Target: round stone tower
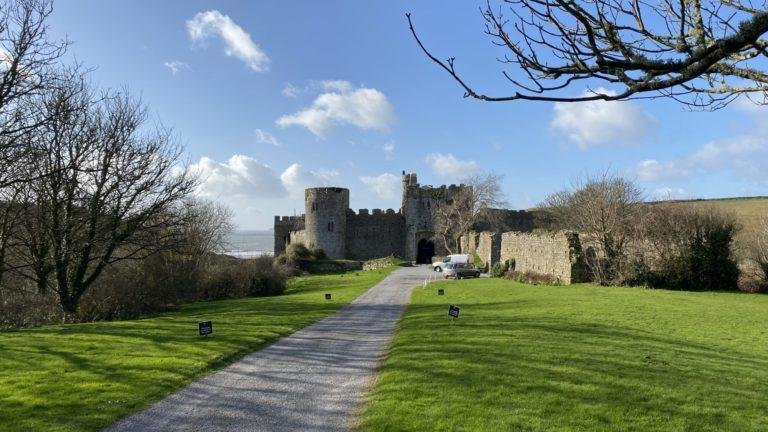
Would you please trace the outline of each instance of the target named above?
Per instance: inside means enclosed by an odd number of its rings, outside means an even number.
[[[349,207],[349,190],[345,188],[331,187],[311,188],[305,190],[305,224],[307,247],[321,248],[330,259],[342,259],[346,257],[346,233],[347,211]]]

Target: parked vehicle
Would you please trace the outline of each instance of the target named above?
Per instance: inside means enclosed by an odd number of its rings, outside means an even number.
[[[433,270],[437,272],[441,272],[445,268],[447,264],[452,263],[460,263],[467,264],[471,262],[469,254],[452,254],[447,256],[441,261],[433,262]]]
[[[461,279],[464,278],[480,278],[481,271],[472,264],[468,263],[447,263],[443,271],[444,276],[446,279],[451,278]]]

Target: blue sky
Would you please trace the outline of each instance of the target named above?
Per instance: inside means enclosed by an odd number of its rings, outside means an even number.
[[[398,208],[400,171],[418,172],[421,184],[455,183],[472,172],[493,171],[504,175],[504,189],[512,208],[529,208],[584,173],[613,169],[636,179],[650,197],[667,196],[693,198],[768,194],[768,112],[739,102],[719,112],[686,112],[681,105],[665,100],[604,103],[561,104],[524,102],[490,103],[464,99],[457,85],[422,54],[409,33],[404,13],[409,10],[425,43],[440,57],[456,56],[458,69],[486,93],[505,94],[512,90],[501,75],[496,56],[504,53],[488,43],[477,7],[484,2],[369,2],[335,1],[314,2],[154,1],[107,2],[91,1],[57,2],[50,24],[53,35],[68,37],[73,43],[69,55],[94,68],[93,81],[104,87],[127,87],[144,99],[158,119],[175,130],[188,152],[190,165],[204,177],[198,195],[232,206],[238,226],[248,229],[271,227],[273,215],[303,212],[303,187],[319,185],[349,186],[353,208]],[[575,95],[586,88],[572,88]]]

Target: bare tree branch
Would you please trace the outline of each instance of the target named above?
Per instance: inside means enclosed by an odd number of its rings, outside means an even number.
[[[765,4],[756,7],[748,0],[662,0],[660,5],[641,0],[502,0],[497,9],[488,2],[481,10],[486,32],[493,44],[506,50],[500,63],[514,66],[513,70],[503,70],[502,74],[516,89],[512,94],[499,96],[488,95],[475,89],[457,71],[455,57],[441,60],[429,51],[415,30],[411,14],[406,14],[410,31],[422,51],[453,78],[465,92],[463,96],[494,102],[521,100],[572,102],[599,100],[611,101],[644,98],[668,97],[694,108],[716,109],[726,105],[743,93],[760,93],[763,103],[768,103],[768,76],[765,72],[768,42],[764,36],[768,31],[768,11]],[[583,80],[590,88],[576,97],[570,88]],[[607,87],[592,87],[597,82]],[[504,8],[512,18],[507,18]]]

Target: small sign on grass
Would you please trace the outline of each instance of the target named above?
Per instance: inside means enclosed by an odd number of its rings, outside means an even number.
[[[330,293],[326,293],[325,295],[325,299],[328,300],[329,300],[333,297],[332,296]]]
[[[199,335],[202,336],[206,336],[210,334],[212,334],[212,322],[210,321],[205,321],[203,322],[199,322],[198,327],[199,325]]]
[[[458,318],[460,313],[460,308],[456,306],[450,304],[448,312],[449,316],[453,317],[454,318]]]
[[[444,289],[440,288],[442,289],[438,289],[438,295],[442,296],[442,295],[446,294],[445,293]]]

